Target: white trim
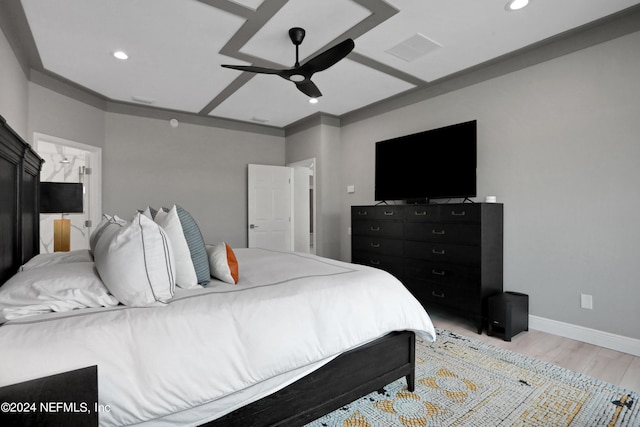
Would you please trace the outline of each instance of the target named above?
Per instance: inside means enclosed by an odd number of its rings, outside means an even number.
[[[640,340],[593,329],[549,319],[537,316],[529,315],[529,328],[569,338],[607,348],[636,356],[640,356]]]

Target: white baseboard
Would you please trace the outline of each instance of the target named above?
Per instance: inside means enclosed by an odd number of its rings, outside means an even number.
[[[640,356],[640,340],[580,326],[540,317],[529,314],[529,328],[580,341],[599,346],[634,355],[635,356]]]

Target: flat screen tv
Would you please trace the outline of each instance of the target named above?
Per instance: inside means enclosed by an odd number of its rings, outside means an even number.
[[[46,182],[40,182],[40,213],[83,213],[83,183]]]
[[[475,120],[382,141],[376,143],[375,166],[375,201],[405,200],[413,202],[426,202],[430,199],[447,198],[467,198],[476,196],[476,184],[477,122]]]

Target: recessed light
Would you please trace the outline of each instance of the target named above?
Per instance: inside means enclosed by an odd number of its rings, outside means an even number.
[[[125,60],[128,59],[128,55],[123,51],[119,50],[120,51],[115,51],[113,54],[114,57],[121,60]]]
[[[310,98],[309,101],[309,103],[314,104],[318,103],[318,99],[316,98]]]
[[[519,10],[525,7],[529,4],[529,0],[511,0],[506,4],[505,9],[508,11],[514,11]]]

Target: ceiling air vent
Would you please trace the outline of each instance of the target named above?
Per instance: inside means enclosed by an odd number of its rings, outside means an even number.
[[[135,96],[135,95],[131,98],[135,101],[139,103],[148,104],[152,104],[156,101],[154,99],[140,96]]]
[[[406,61],[411,62],[417,59],[442,47],[440,44],[419,33],[417,33],[395,46],[385,51],[390,54]]]

